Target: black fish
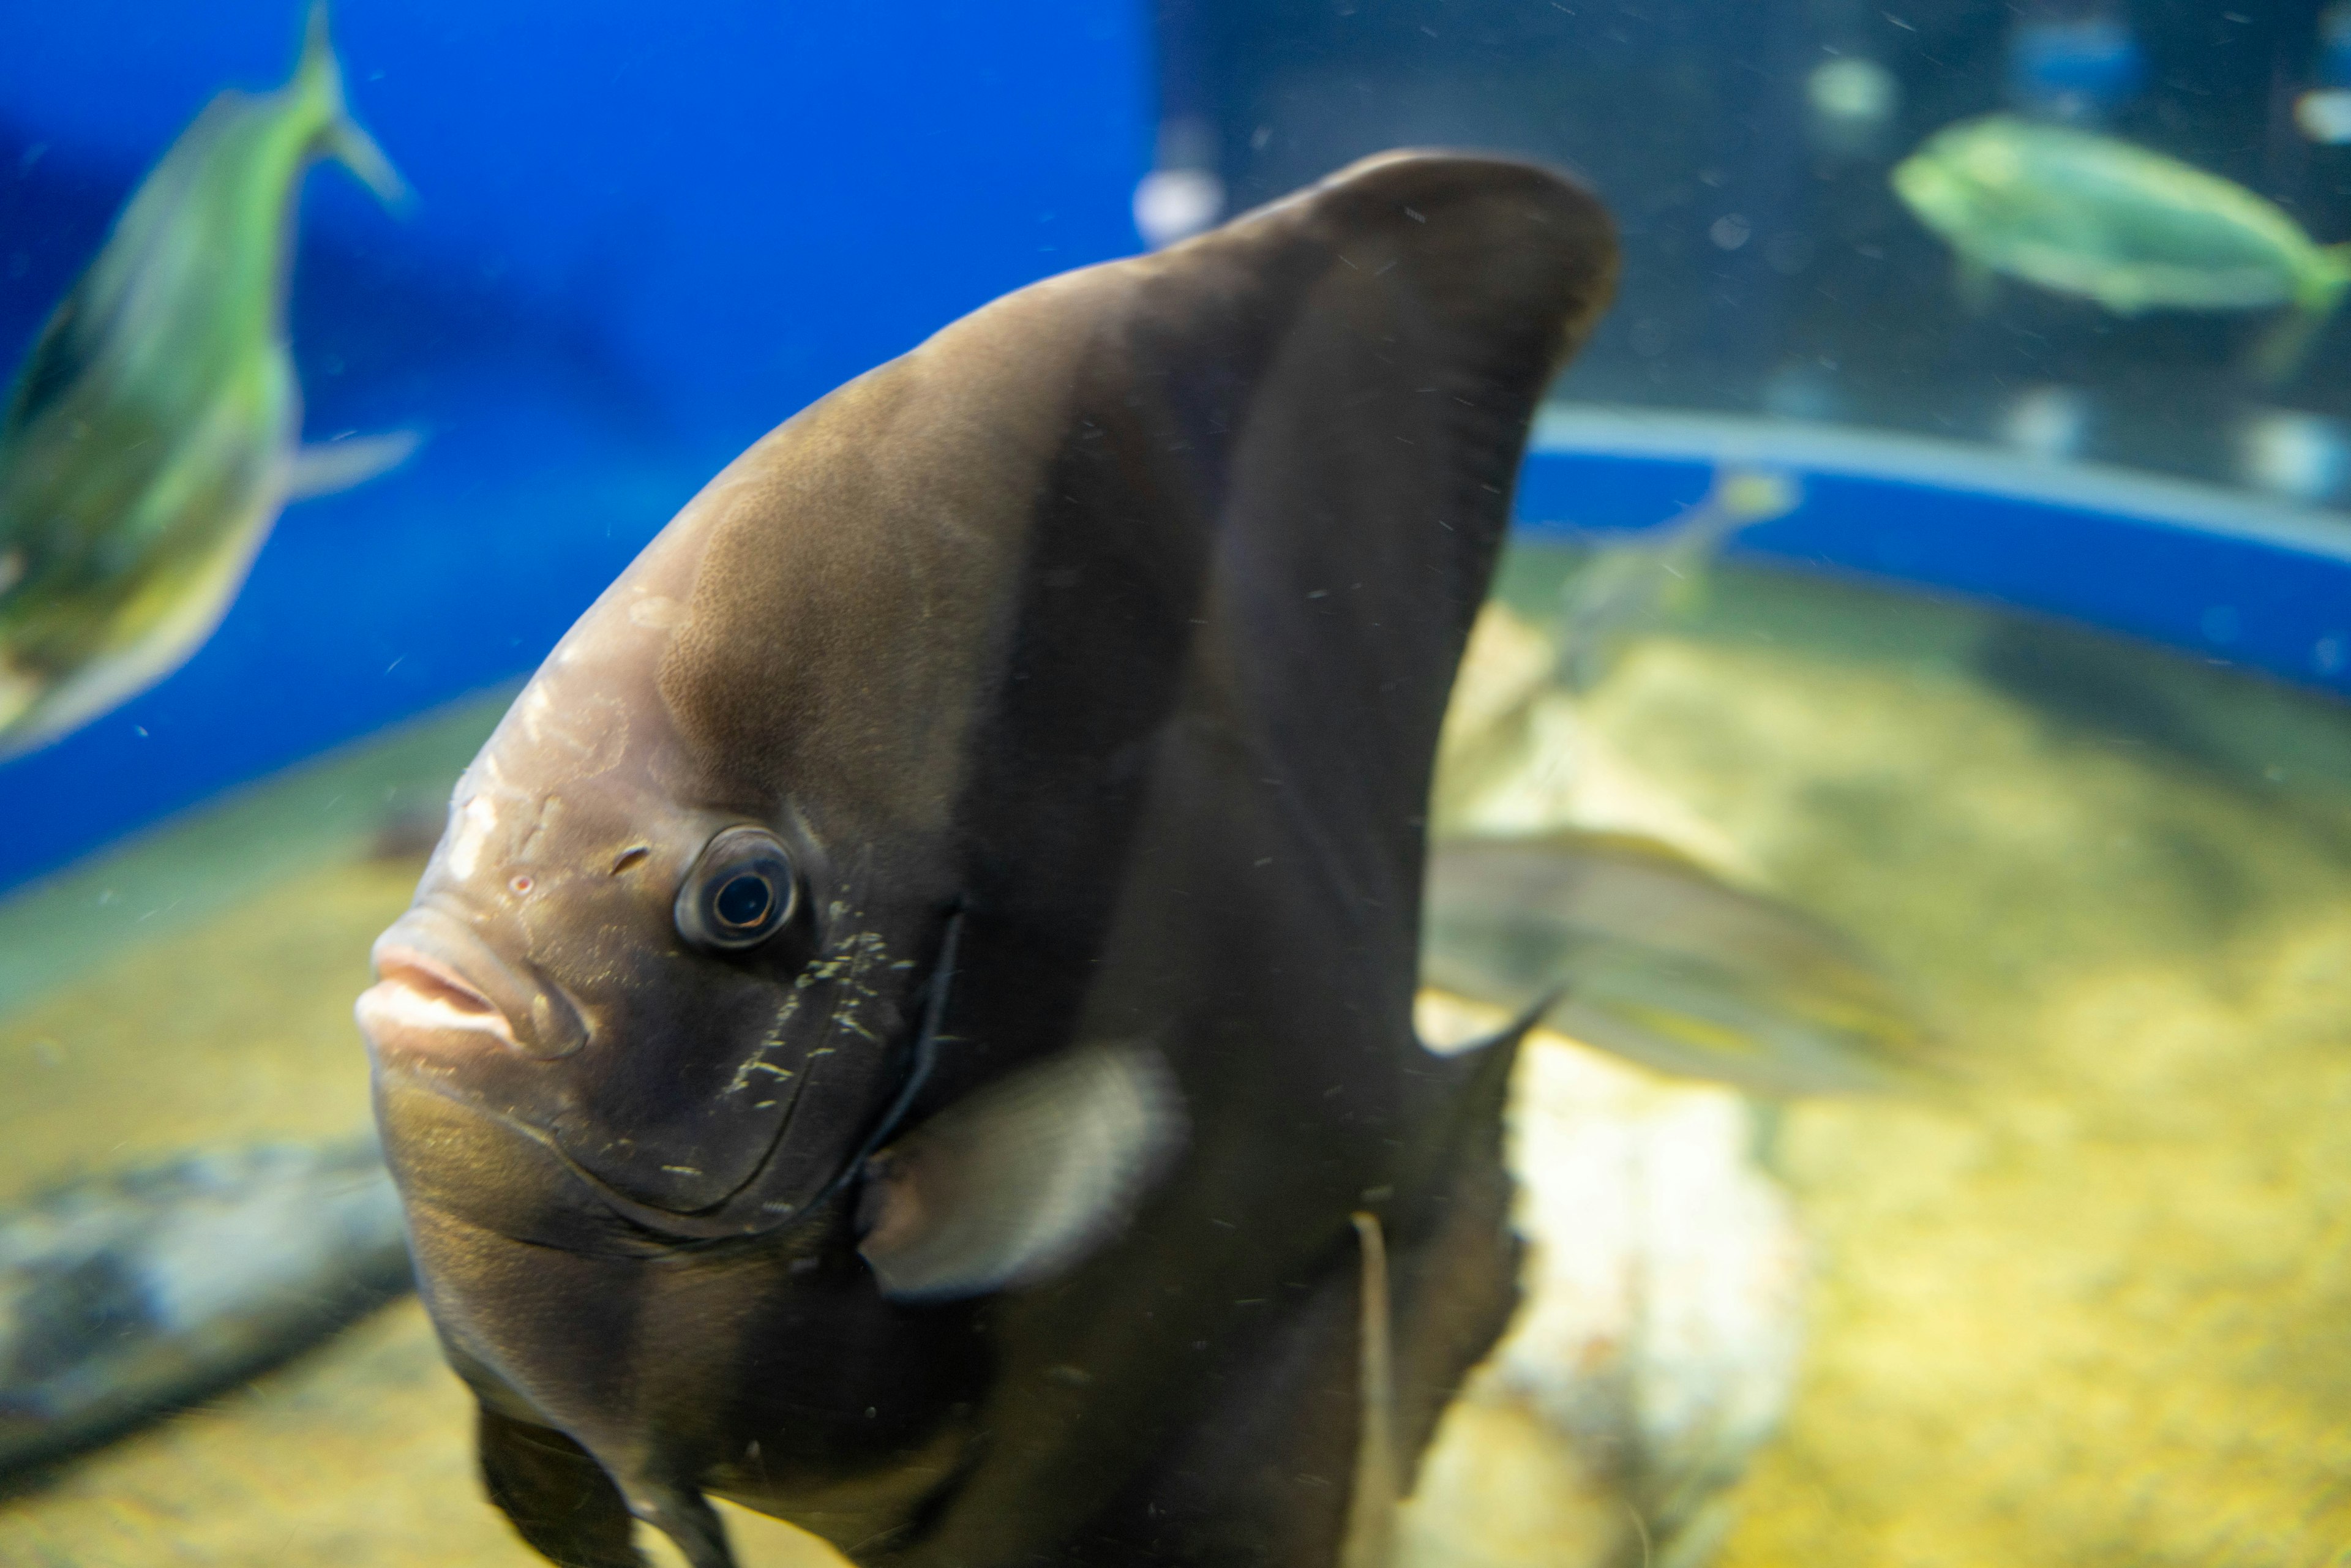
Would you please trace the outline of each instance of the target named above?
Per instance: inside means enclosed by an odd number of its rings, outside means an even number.
[[[1424,1051],[1411,1028],[1430,758],[1456,663],[1488,579],[1532,407],[1611,291],[1615,246],[1594,198],[1539,168],[1429,154],[1379,159],[1182,246],[1047,281],[989,306],[789,421],[716,478],[564,638],[461,782],[415,906],[377,945],[380,984],[361,1000],[387,1152],[407,1204],[424,1296],[455,1365],[479,1395],[485,1480],[528,1541],[567,1564],[633,1564],[631,1515],[661,1528],[699,1568],[732,1561],[707,1493],[792,1520],[868,1563],[1333,1563],[1346,1527],[1360,1422],[1357,1209],[1379,1220],[1394,1271],[1396,1450],[1407,1469],[1444,1399],[1499,1330],[1514,1293],[1498,1125],[1510,1049],[1447,1061]]]

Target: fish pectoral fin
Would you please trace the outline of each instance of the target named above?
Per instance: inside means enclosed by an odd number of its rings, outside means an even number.
[[[902,1300],[969,1296],[1035,1282],[1074,1266],[1122,1229],[1183,1145],[1186,1125],[1181,1092],[1164,1060],[1154,1051],[1132,1044],[1082,1046],[980,1089],[935,1115],[867,1162],[860,1208],[865,1232],[861,1249],[888,1297]]]
[[[423,434],[419,430],[401,430],[371,436],[350,437],[321,444],[299,447],[290,457],[286,493],[289,500],[329,494],[352,487],[401,465],[423,444]]]
[[[621,1491],[600,1464],[580,1446],[559,1432],[517,1421],[485,1407],[478,1411],[477,1447],[480,1472],[487,1494],[530,1547],[565,1568],[645,1568],[645,1561],[632,1544],[633,1519]]]

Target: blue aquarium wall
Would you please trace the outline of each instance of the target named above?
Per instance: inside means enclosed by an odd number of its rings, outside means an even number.
[[[1968,444],[1771,420],[1556,404],[1538,421],[1517,499],[1521,528],[1592,542],[1653,527],[1700,500],[1722,465],[1762,465],[1797,478],[1802,500],[1789,514],[1745,530],[1729,548],[1731,556],[1950,595],[2097,627],[2351,698],[2351,517],[2120,468],[2026,459]]]
[[[1131,5],[1076,0],[1020,4],[621,5],[347,0],[333,14],[352,108],[414,187],[413,210],[392,215],[338,169],[314,171],[307,187],[292,316],[311,440],[413,426],[428,440],[404,469],[357,490],[290,507],[222,629],[183,672],[76,737],[0,768],[0,886],[47,871],[136,824],[450,697],[524,673],[644,541],[724,461],[794,410],[994,296],[1048,274],[1135,250],[1128,198],[1150,155],[1146,18]],[[303,19],[300,0],[225,0],[204,5],[92,1],[0,7],[0,355],[13,367],[145,169],[221,87],[272,88],[289,71]]]

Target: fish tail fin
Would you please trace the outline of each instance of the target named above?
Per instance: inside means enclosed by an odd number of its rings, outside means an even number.
[[[2250,360],[2251,371],[2263,386],[2275,386],[2293,375],[2351,287],[2351,243],[2320,247],[2315,263],[2308,268],[2297,287],[2293,305],[2256,340]]]
[[[412,201],[412,190],[371,135],[350,116],[345,98],[341,68],[332,43],[328,0],[315,0],[307,17],[302,51],[294,83],[301,96],[317,101],[324,126],[319,135],[326,153],[344,164],[388,206],[402,209]]]

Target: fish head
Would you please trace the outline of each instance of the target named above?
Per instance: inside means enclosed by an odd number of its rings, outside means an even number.
[[[956,894],[946,819],[961,766],[960,685],[986,661],[986,621],[903,590],[905,571],[984,583],[984,547],[948,565],[904,537],[877,550],[834,494],[790,494],[791,452],[831,420],[821,412],[755,448],[681,516],[557,646],[460,780],[413,904],[375,944],[377,979],[357,1008],[372,1051],[388,1147],[399,1170],[404,1148],[445,1150],[457,1113],[469,1137],[528,1158],[546,1213],[517,1215],[511,1182],[436,1178],[434,1189],[507,1232],[562,1229],[561,1215],[613,1216],[662,1238],[697,1239],[761,1231],[787,1223],[839,1182],[913,1071],[917,1031]]]
[[[1947,128],[1895,167],[1889,180],[1897,195],[1925,225],[1949,238],[1981,233],[2011,218],[2020,199],[2028,195],[2029,172],[2015,140],[1999,116]]]

